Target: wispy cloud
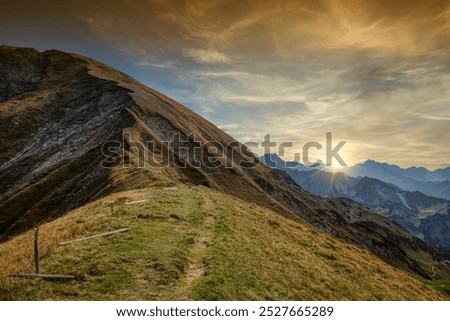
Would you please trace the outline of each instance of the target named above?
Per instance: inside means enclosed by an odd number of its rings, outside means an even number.
[[[141,62],[136,63],[136,65],[141,66],[152,67],[157,68],[168,69],[181,68],[183,67],[174,62],[170,62],[172,61],[158,63],[154,62],[143,61]]]
[[[230,58],[224,54],[220,52],[213,50],[201,49],[187,48],[189,49],[184,49],[183,52],[184,56],[192,58],[195,61],[199,63],[228,63],[230,62]]]
[[[80,30],[90,30],[90,36],[133,58],[136,64],[130,72],[148,85],[161,90],[223,128],[239,140],[260,140],[269,131],[278,140],[292,140],[299,144],[311,140],[323,140],[325,131],[333,131],[338,138],[350,141],[345,147],[350,163],[370,158],[405,165],[439,166],[450,163],[450,116],[450,2],[443,0],[416,1],[400,0],[272,1],[254,0],[233,2],[222,0],[201,1],[149,0],[132,3],[124,0],[98,1],[88,7],[72,0],[62,0],[57,9],[62,20],[71,14],[79,19]],[[0,28],[0,34],[12,26],[20,30],[21,19],[13,20],[0,10],[0,21],[8,21],[4,28]],[[34,5],[35,21],[46,16],[39,5]],[[34,30],[26,30],[28,37]]]

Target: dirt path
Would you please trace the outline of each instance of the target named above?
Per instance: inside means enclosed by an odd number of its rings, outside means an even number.
[[[446,261],[439,262],[435,261],[431,264],[431,267],[433,274],[429,276],[432,277],[432,278],[436,276],[435,265],[440,264],[441,264],[445,265],[450,264],[450,261],[446,260]]]
[[[202,205],[204,212],[204,218],[198,235],[190,251],[188,265],[185,271],[185,286],[187,291],[184,293],[190,293],[192,288],[198,280],[206,274],[207,270],[206,256],[208,248],[210,247],[212,240],[213,231],[212,231],[216,221],[217,216],[214,211],[214,205],[209,195],[206,193],[201,196],[203,196]]]
[[[436,276],[436,273],[434,264],[432,264],[431,267],[433,274],[430,276],[432,277]]]

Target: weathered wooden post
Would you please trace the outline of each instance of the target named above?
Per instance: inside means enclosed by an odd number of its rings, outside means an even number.
[[[45,274],[41,274],[40,264],[39,245],[39,227],[36,227],[35,231],[34,244],[35,274],[29,273],[12,274],[8,277],[21,278],[40,278],[46,280],[53,280],[68,281],[77,279],[75,275],[65,275]],[[58,244],[60,245],[64,245],[85,240],[87,240],[126,232],[130,230],[130,228],[123,228],[118,230],[107,232],[91,236],[78,239],[70,240]]]
[[[40,265],[39,246],[39,227],[37,227],[35,231],[34,246],[35,267],[36,274],[40,274],[41,273],[40,269]]]

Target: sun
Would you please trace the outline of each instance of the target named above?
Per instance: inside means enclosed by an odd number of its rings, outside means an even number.
[[[345,172],[348,167],[353,165],[352,156],[351,152],[347,151],[340,151],[340,156],[342,159],[343,163],[338,162],[338,160],[334,159],[332,159],[332,161],[331,166],[326,166],[326,169],[331,172],[336,173],[341,172]]]

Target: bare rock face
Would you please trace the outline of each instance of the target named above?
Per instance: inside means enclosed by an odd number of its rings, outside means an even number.
[[[41,79],[43,71],[45,67],[45,62],[42,56],[38,51],[30,49],[14,48],[10,48],[3,46],[1,48],[2,51],[1,58],[2,73],[0,75],[0,102],[3,102],[13,97],[29,91],[34,90]]]
[[[4,240],[12,235],[59,216],[70,210],[116,191],[162,185],[175,182],[203,185],[234,196],[245,202],[256,203],[272,209],[295,220],[305,220],[333,236],[370,251],[391,264],[408,271],[429,277],[417,262],[425,260],[437,261],[448,260],[448,253],[437,249],[420,240],[389,220],[348,200],[316,197],[302,189],[284,173],[265,166],[244,146],[206,120],[169,98],[137,82],[126,75],[104,65],[81,56],[52,50],[41,53],[33,49],[16,48],[0,46],[0,223],[0,238]],[[450,276],[450,272],[446,265],[440,264],[436,276]]]
[[[122,129],[133,122],[122,106],[132,103],[126,89],[119,88],[112,82],[93,77],[88,74],[86,64],[79,58],[56,51],[40,53],[32,49],[0,47],[0,99],[1,103],[0,134],[2,149],[0,153],[0,207],[2,214],[0,218],[0,233],[6,236],[63,213],[103,194],[100,186],[107,177],[107,171],[97,165],[101,159],[100,147],[102,143],[115,137],[119,137]]]

